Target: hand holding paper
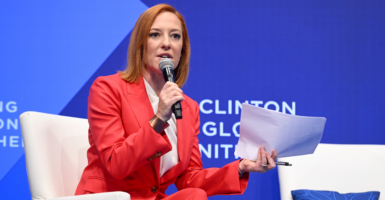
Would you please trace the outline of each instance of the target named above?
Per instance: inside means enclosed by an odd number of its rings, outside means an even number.
[[[277,157],[277,152],[273,150],[271,156],[268,151],[267,153],[262,145],[258,150],[258,160],[254,161],[247,159],[243,159],[239,164],[239,171],[243,173],[244,172],[256,172],[263,173],[272,169],[275,168],[275,161]]]
[[[236,156],[256,161],[257,157],[257,153],[260,146],[264,146],[269,153],[274,149],[277,151],[279,158],[293,156],[308,154],[312,154],[317,146],[321,139],[326,121],[326,118],[322,117],[313,117],[295,116],[266,109],[247,104],[242,104],[242,110],[240,128],[240,136],[237,147],[235,151]]]

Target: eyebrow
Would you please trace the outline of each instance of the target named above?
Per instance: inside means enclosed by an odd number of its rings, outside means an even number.
[[[176,31],[183,32],[179,29],[171,29],[171,32]],[[157,28],[152,28],[149,30],[153,30],[160,31],[162,30]]]

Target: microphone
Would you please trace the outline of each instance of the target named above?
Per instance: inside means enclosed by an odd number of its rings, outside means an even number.
[[[162,71],[164,79],[166,82],[169,81],[175,83],[175,75],[173,70],[174,64],[171,59],[167,58],[162,58],[160,62],[159,63],[159,69]],[[177,120],[178,119],[182,119],[182,110],[181,106],[180,101],[179,101],[172,105],[172,110]]]

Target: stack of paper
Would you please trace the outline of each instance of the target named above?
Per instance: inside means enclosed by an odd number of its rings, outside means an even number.
[[[294,156],[314,153],[317,146],[321,139],[324,129],[326,121],[326,118],[322,117],[312,117],[296,116],[282,113],[271,110],[258,107],[244,103],[242,106],[240,129],[240,137],[235,152],[236,156],[256,161],[258,153],[258,148],[263,145],[270,154],[274,148],[277,152],[279,158],[284,157]]]

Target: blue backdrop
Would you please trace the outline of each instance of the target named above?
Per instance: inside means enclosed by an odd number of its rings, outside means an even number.
[[[166,0],[184,15],[187,24],[192,50],[189,79],[183,88],[184,92],[201,105],[201,133],[199,137],[204,167],[220,167],[236,159],[233,153],[238,140],[240,113],[239,104],[244,102],[290,114],[313,116],[322,116],[328,119],[321,142],[347,144],[385,144],[385,105],[385,68],[385,1],[320,0],[232,1],[188,1]],[[23,1],[1,1],[0,12],[0,52],[0,194],[1,198],[30,199],[23,147],[18,117],[24,111],[35,111],[86,118],[87,100],[89,88],[96,77],[115,73],[125,67],[127,50],[131,31],[138,16],[149,7],[162,2],[149,0],[113,1],[54,1],[42,0],[37,2]],[[280,199],[277,169],[263,174],[252,174],[244,196],[216,196],[209,199]],[[175,187],[171,187],[167,193],[175,192]]]

